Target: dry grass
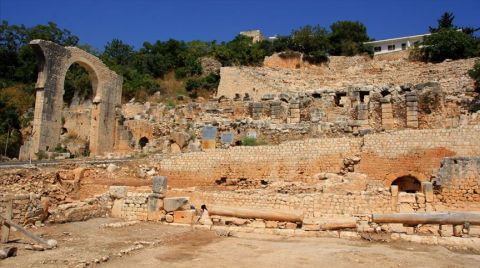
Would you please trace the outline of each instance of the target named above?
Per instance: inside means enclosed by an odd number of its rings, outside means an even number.
[[[35,96],[30,94],[26,93],[24,89],[23,90],[24,84],[20,84],[5,88],[0,89],[0,99],[7,104],[13,106],[20,114],[26,111],[30,108],[34,106],[35,100]]]

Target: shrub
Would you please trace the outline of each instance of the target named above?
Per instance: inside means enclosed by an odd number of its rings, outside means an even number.
[[[474,80],[475,80],[475,84],[477,91],[480,90],[480,61],[476,61],[476,62],[474,66],[468,73],[470,77]]]
[[[252,137],[245,137],[242,141],[242,145],[245,146],[256,146],[257,144],[257,139]]]
[[[476,55],[476,41],[474,37],[463,32],[453,29],[442,29],[428,36],[424,37],[423,45],[420,50],[423,60],[431,62],[440,62],[446,59],[452,59],[452,60],[472,57]]]
[[[194,78],[188,79],[186,82],[185,89],[189,92],[191,92],[200,89],[205,89],[209,90],[216,89],[218,86],[220,78],[220,76],[212,73],[204,77]]]
[[[48,159],[48,157],[45,151],[41,150],[40,150],[34,154],[36,155],[36,156],[38,160]]]
[[[66,153],[68,152],[66,148],[62,147],[62,145],[60,144],[56,144],[58,145],[54,148],[54,152],[59,153]]]
[[[186,90],[190,92],[201,87],[202,85],[201,81],[198,79],[188,79],[185,86]]]

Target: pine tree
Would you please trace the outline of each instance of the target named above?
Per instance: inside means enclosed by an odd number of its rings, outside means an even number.
[[[433,33],[440,31],[438,30],[447,29],[454,29],[458,28],[454,26],[453,22],[455,18],[455,16],[450,12],[444,12],[441,16],[437,21],[438,22],[438,26],[436,28],[432,27],[429,27],[430,32]]]

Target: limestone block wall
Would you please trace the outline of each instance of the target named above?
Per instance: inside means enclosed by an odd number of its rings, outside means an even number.
[[[448,129],[414,130],[404,130],[364,136],[364,143],[361,154],[362,160],[359,165],[358,172],[367,174],[370,178],[384,181],[386,186],[390,185],[392,181],[401,176],[408,175],[412,175],[421,180],[429,180],[433,174],[437,172],[440,167],[441,161],[444,157],[455,156],[476,156],[480,155],[480,139],[477,137],[480,130],[480,125],[475,125],[462,128]]]
[[[125,127],[131,132],[132,136],[132,140],[135,141],[135,145],[138,146],[139,141],[142,137],[146,137],[150,142],[153,141],[154,137],[154,128],[152,124],[151,124],[146,120],[131,120],[125,122]]]
[[[130,219],[147,220],[147,215],[148,209],[147,204],[149,193],[145,193],[127,192],[126,197],[117,205],[114,200],[114,206],[119,206],[119,210],[118,214],[112,216],[117,216],[121,218]]]
[[[164,194],[162,193],[151,192],[151,188],[147,190],[133,187],[121,186],[111,186],[108,195],[112,199],[111,216],[121,218],[132,220],[141,220],[145,221],[147,220],[160,221],[165,216],[165,212],[163,209],[164,204],[163,202]],[[155,192],[158,187],[153,186]]]
[[[68,135],[76,136],[85,141],[89,140],[90,134],[91,112],[89,108],[84,110],[67,110],[62,112],[62,117],[66,120],[62,127],[65,127]]]
[[[300,194],[294,195],[274,193],[265,191],[245,192],[219,191],[215,192],[207,191],[198,191],[190,192],[178,190],[169,192],[170,195],[177,196],[189,196],[191,203],[198,207],[202,204],[210,205],[256,208],[267,208],[287,210],[291,209],[303,211],[306,218],[327,216],[378,213],[392,213],[391,194],[387,191],[375,191],[355,192],[349,195],[332,193]]]
[[[158,165],[160,172],[169,176],[172,187],[201,186],[215,186],[215,181],[224,178],[243,178],[255,180],[265,179],[287,181],[307,181],[314,175],[320,172],[327,172],[338,173],[344,166],[343,159],[357,154],[361,159],[360,163],[355,165],[354,171],[366,174],[369,180],[383,181],[385,186],[389,187],[393,180],[402,176],[411,175],[422,181],[428,180],[438,171],[442,158],[450,156],[480,156],[480,141],[477,137],[480,129],[479,125],[454,129],[420,130],[406,130],[366,135],[362,137],[352,138],[328,138],[286,142],[276,146],[234,147],[229,149],[211,150],[182,154],[161,160]]]
[[[181,186],[213,185],[216,180],[223,178],[244,178],[256,180],[266,179],[301,180],[308,178],[321,171],[337,173],[343,165],[343,158],[360,151],[361,138],[333,138],[331,139],[311,139],[300,141],[294,141],[283,143],[277,146],[233,147],[225,150],[210,150],[183,154],[162,160],[159,164],[159,169],[170,178],[169,184],[175,187]]]
[[[435,190],[435,205],[438,210],[451,210],[480,211],[480,157],[453,157],[444,159],[438,175],[435,179],[436,184],[438,185]]]
[[[477,136],[480,130],[480,125],[474,125],[461,128],[449,129],[402,130],[398,131],[367,135],[364,136],[364,141],[363,152],[371,152],[384,157],[390,157],[409,154],[417,150],[439,148],[445,148],[454,152],[458,155],[467,156],[474,156],[480,154],[480,141]]]

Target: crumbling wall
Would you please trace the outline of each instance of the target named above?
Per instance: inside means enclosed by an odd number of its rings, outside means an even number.
[[[435,206],[440,210],[480,211],[480,157],[452,157],[450,158],[446,158],[442,161],[442,165],[438,173],[438,176],[434,179],[435,187]]]
[[[253,67],[223,67],[220,72],[221,78],[217,95],[232,98],[237,94],[242,96],[247,92],[253,99],[258,100],[265,94],[288,92],[303,92],[321,89],[330,89],[337,90],[350,87],[399,85],[410,84],[418,84],[433,81],[438,81],[441,87],[448,92],[458,92],[473,91],[473,81],[467,76],[467,71],[473,67],[476,58],[444,62],[436,64],[409,61],[405,59],[385,60],[360,56],[353,57],[330,57],[329,63],[318,68],[308,69],[296,69]]]

